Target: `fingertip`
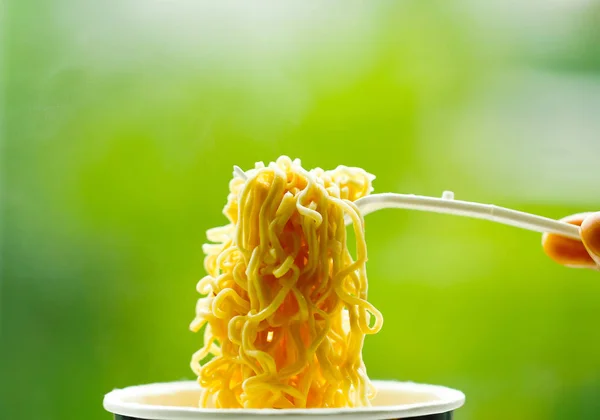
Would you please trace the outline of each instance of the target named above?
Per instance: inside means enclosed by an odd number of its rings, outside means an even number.
[[[581,232],[582,240],[585,245],[590,253],[595,257],[596,261],[600,264],[600,211],[595,213],[591,214],[584,219],[581,225]]]
[[[581,242],[558,235],[552,234],[544,234],[542,238],[542,246],[544,251],[551,259],[560,264],[570,267],[591,268],[596,267],[596,263],[589,254],[585,247]]]

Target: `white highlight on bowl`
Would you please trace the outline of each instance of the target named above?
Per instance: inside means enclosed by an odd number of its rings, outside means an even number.
[[[266,417],[272,420],[293,417],[297,419],[326,420],[342,419],[348,420],[396,419],[450,412],[464,405],[465,397],[462,392],[442,386],[420,384],[409,382],[381,381],[374,380],[373,383],[378,391],[371,407],[351,408],[289,409],[228,409],[200,408],[196,406],[199,400],[200,388],[197,382],[191,381],[153,384],[130,387],[108,393],[104,399],[104,408],[114,414],[151,420],[181,420],[259,418]]]

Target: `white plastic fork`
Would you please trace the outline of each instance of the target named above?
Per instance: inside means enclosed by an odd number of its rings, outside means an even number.
[[[537,215],[492,205],[466,201],[454,200],[454,194],[450,191],[445,191],[441,198],[408,194],[383,193],[370,195],[358,199],[355,203],[363,215],[387,208],[395,208],[415,210],[449,214],[487,220],[503,224],[543,233],[552,233],[576,240],[581,240],[580,227],[572,224]]]
[[[408,194],[382,193],[365,196],[355,201],[355,203],[363,215],[389,208],[406,209],[448,214],[487,220],[542,233],[552,233],[576,240],[581,241],[580,227],[568,223],[537,215],[488,204],[456,200],[454,198],[454,193],[450,191],[445,191],[441,198]],[[234,166],[234,175],[246,180],[247,176],[241,168]],[[350,224],[350,219],[346,216],[346,223]]]

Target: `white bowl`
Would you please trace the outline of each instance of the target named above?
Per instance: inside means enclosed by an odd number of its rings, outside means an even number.
[[[465,397],[462,392],[441,386],[420,384],[408,382],[382,381],[373,381],[378,392],[370,407],[360,408],[290,409],[230,409],[198,408],[200,387],[194,380],[183,382],[159,383],[129,387],[108,393],[104,399],[104,408],[115,415],[116,420],[166,420],[227,419],[267,417],[271,420],[293,417],[297,419],[309,418],[313,420],[321,419],[326,420],[342,419],[351,420],[416,419],[439,420],[451,419],[453,411],[464,404]]]

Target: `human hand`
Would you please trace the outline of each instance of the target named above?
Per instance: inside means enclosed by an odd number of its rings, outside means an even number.
[[[553,234],[544,234],[542,238],[542,245],[546,254],[555,261],[565,266],[577,268],[589,268],[600,270],[600,212],[594,213],[584,213],[572,215],[561,220],[568,223],[581,226],[581,234],[582,242],[560,236]]]

